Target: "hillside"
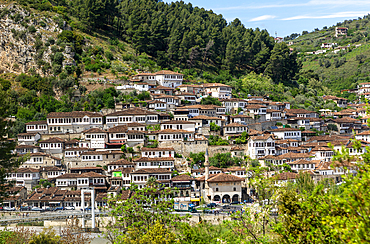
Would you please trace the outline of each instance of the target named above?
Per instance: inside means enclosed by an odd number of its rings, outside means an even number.
[[[111,75],[118,76],[132,75],[134,70],[149,71],[157,71],[164,68],[181,71],[186,75],[202,77],[204,72],[216,75],[227,72],[237,77],[244,75],[250,72],[263,73],[272,77],[275,82],[291,81],[299,70],[299,66],[296,62],[295,53],[290,54],[286,44],[276,44],[274,40],[266,30],[246,28],[238,18],[228,24],[226,19],[212,11],[179,2],[169,4],[153,0],[96,1],[78,0],[80,1],[60,0],[41,1],[37,0],[17,0],[24,10],[20,10],[21,14],[16,11],[10,11],[7,6],[12,6],[12,2],[6,1],[1,13],[2,22],[11,22],[15,26],[16,33],[9,33],[11,37],[33,35],[32,43],[29,44],[29,51],[33,53],[37,59],[28,66],[36,68],[37,73],[56,76],[64,72],[67,65],[67,75],[73,73],[77,76],[90,77],[92,72],[97,73],[102,77]],[[47,22],[56,27],[49,34],[44,31]],[[55,43],[51,44],[48,40],[52,35]],[[60,52],[55,60],[53,54]],[[38,34],[40,40],[36,42]],[[27,28],[31,28],[32,34]],[[13,41],[9,39],[7,43]]]
[[[301,35],[296,38],[286,37],[285,40],[293,43],[292,47],[299,52],[298,56],[302,63],[302,67],[303,71],[313,70],[320,78],[324,85],[334,91],[338,92],[344,89],[351,89],[356,87],[358,83],[369,81],[370,69],[369,65],[370,57],[370,47],[369,43],[370,39],[369,34],[370,28],[369,15],[363,18],[348,20],[330,27],[325,27],[321,30],[316,29],[315,31]],[[335,27],[344,27],[348,28],[347,36],[341,36],[335,37]],[[330,48],[321,48],[322,43],[336,43]],[[316,51],[320,54],[311,54]],[[320,52],[326,51],[324,54]]]

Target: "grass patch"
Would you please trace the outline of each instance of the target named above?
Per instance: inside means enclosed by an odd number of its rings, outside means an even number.
[[[32,221],[34,222],[30,222],[18,223],[17,226],[44,226],[44,222],[42,221]]]

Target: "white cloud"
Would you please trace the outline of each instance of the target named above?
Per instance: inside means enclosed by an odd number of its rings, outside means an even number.
[[[351,12],[341,12],[330,14],[318,16],[306,15],[301,15],[285,18],[281,19],[284,20],[290,20],[309,19],[319,19],[338,18],[352,18],[361,17],[368,14],[370,12],[360,11],[355,11]]]
[[[253,18],[248,21],[259,21],[268,20],[276,18],[276,16],[272,15],[264,15],[254,18]]]

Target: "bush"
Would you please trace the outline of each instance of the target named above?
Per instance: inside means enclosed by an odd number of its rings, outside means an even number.
[[[37,30],[34,25],[32,25],[28,27],[28,31],[31,33],[33,33],[37,32]]]

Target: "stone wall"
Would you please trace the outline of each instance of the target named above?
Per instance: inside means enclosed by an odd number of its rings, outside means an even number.
[[[266,121],[258,123],[250,124],[248,124],[248,128],[260,131],[269,130],[271,129],[271,126],[276,126],[277,121],[278,122],[282,122],[280,123],[285,124],[288,122],[285,120],[280,120],[276,121]]]
[[[208,147],[209,157],[213,157],[215,154],[220,153],[224,153],[231,152],[231,149],[236,146],[240,147],[240,148],[244,149],[244,154],[247,155],[248,151],[248,144],[241,144],[239,145],[233,144],[231,145],[214,146],[210,146]]]
[[[71,140],[75,138],[81,138],[81,134],[79,133],[54,133],[52,134],[41,134],[41,136],[40,140],[46,140],[53,137],[56,137],[67,140]]]
[[[173,147],[176,153],[182,154],[185,157],[189,157],[189,156],[191,152],[194,153],[205,152],[208,145],[208,141],[193,141],[179,142],[175,141],[171,142],[169,141],[165,141],[167,142],[160,142],[158,146],[159,147]]]

